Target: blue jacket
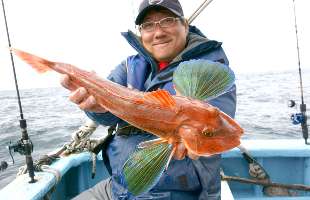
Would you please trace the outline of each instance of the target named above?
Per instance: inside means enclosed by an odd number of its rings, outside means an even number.
[[[219,172],[220,164],[220,155],[208,157],[202,157],[197,160],[192,160],[188,158],[181,160],[172,160],[156,186],[148,193],[138,197],[131,196],[123,186],[119,178],[124,163],[132,152],[135,150],[137,144],[143,141],[153,139],[155,136],[148,134],[131,133],[130,136],[124,136],[116,135],[112,140],[106,149],[106,153],[109,159],[112,170],[112,194],[114,199],[154,199],[159,200],[196,199],[211,200],[220,199],[220,176]],[[143,47],[138,37],[130,31],[122,34],[130,44],[139,54],[130,56],[113,70],[108,77],[110,80],[127,87],[137,89],[141,91],[152,91],[161,88],[175,94],[172,83],[172,76],[174,71],[180,62],[192,59],[206,59],[214,61],[218,61],[228,65],[228,60],[219,42],[207,39],[199,30],[191,25],[186,48],[163,70],[159,72],[155,61],[147,52]],[[230,91],[208,102],[217,107],[232,117],[234,117],[236,104],[236,95],[235,86],[233,86]],[[109,126],[117,124],[121,127],[127,124],[126,123],[110,113],[97,113],[85,112],[90,118],[103,125]]]

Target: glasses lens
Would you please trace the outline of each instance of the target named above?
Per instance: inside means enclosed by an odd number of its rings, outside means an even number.
[[[172,17],[168,17],[164,18],[157,22],[146,22],[140,25],[140,30],[142,30],[148,32],[154,31],[157,23],[159,24],[161,28],[167,28],[173,26],[178,18]]]
[[[142,30],[147,31],[152,31],[155,26],[155,22],[148,22],[141,24],[140,27]]]
[[[164,28],[166,28],[172,26],[174,23],[176,18],[172,17],[169,17],[165,18],[159,21],[160,26]]]

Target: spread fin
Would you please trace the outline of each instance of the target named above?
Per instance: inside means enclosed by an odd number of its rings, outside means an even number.
[[[168,142],[163,140],[160,142],[155,139],[153,144],[149,143],[142,149],[137,149],[129,158],[124,165],[123,170],[123,175],[129,192],[136,196],[145,192],[151,189],[158,181],[164,171],[168,165],[174,151],[171,144],[168,144]]]
[[[137,145],[137,148],[141,149],[150,147],[156,144],[165,143],[166,141],[161,138],[157,138],[155,139],[142,142]]]
[[[151,92],[146,93],[143,98],[143,99],[145,102],[154,103],[158,104],[163,107],[174,107],[176,105],[175,101],[171,95],[168,91],[162,89],[158,89],[158,90]]]
[[[175,71],[173,77],[173,82],[176,88],[182,95],[201,100],[209,100],[214,98],[228,91],[233,85],[235,80],[235,76],[232,70],[227,66],[218,62],[213,62],[213,61],[198,59],[200,60],[193,60],[182,62]]]

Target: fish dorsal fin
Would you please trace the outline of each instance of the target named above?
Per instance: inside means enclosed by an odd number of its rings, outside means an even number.
[[[162,89],[158,89],[158,90],[151,92],[146,93],[143,98],[145,102],[154,103],[158,104],[163,107],[174,107],[176,105],[175,101],[171,95],[168,91]]]
[[[227,66],[221,63],[208,60],[199,59],[195,60],[185,61],[180,64],[175,71],[173,77],[173,82],[177,91],[183,95],[196,99],[203,100],[209,100],[214,98],[228,91],[233,85],[235,80],[235,76],[232,70]]]

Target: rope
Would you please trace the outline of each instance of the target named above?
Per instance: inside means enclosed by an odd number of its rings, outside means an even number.
[[[69,154],[78,152],[82,152],[86,150],[91,151],[98,145],[98,140],[92,139],[89,138],[96,129],[98,125],[94,122],[90,120],[88,121],[87,121],[85,125],[81,126],[77,131],[72,134],[72,140],[69,144],[65,144],[63,148],[64,148],[64,152],[60,152],[65,155],[69,155]]]
[[[242,155],[247,162],[248,162],[249,166],[249,175],[254,178],[257,179],[264,180],[262,179],[269,180],[270,178],[270,177],[265,169],[253,158],[245,147],[241,145],[240,144],[237,148],[241,151]]]
[[[93,151],[104,139],[91,139],[90,137],[96,129],[98,125],[94,121],[89,120],[76,131],[72,135],[72,140],[70,143],[66,144],[59,150],[55,153],[51,155],[44,155],[36,161],[34,163],[34,167],[35,171],[48,172],[54,174],[58,183],[61,179],[61,175],[59,171],[49,166],[57,159],[62,155],[68,155],[74,153],[78,153],[82,152],[87,151],[92,152],[92,170],[92,177],[94,177],[96,172],[96,154],[91,151]],[[17,176],[27,173],[27,166],[25,165],[20,167],[18,171]]]
[[[57,182],[60,180],[60,173],[58,170],[48,167],[58,158],[60,157],[53,155],[43,155],[43,156],[34,162],[34,170],[38,172],[44,172],[44,171],[53,173],[56,176]],[[28,169],[27,170],[27,165],[23,165],[25,166],[20,167],[18,171],[17,176],[19,176],[27,173]]]
[[[97,158],[95,153],[92,153],[92,165],[93,163],[92,167],[92,171],[91,175],[92,179],[95,177],[96,171],[96,158]]]

